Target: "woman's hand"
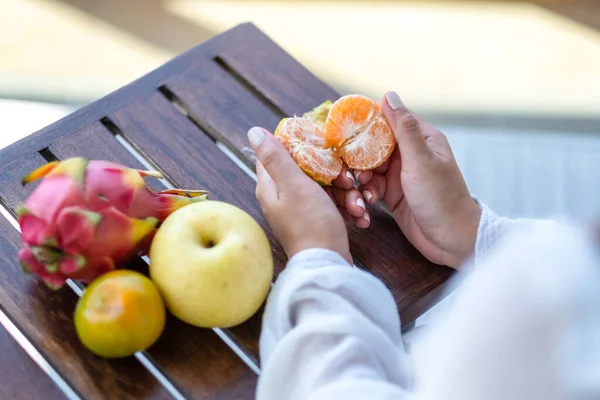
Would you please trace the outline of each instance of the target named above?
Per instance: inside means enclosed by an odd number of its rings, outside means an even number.
[[[407,238],[422,254],[432,262],[457,268],[471,255],[474,249],[480,216],[480,209],[471,196],[445,135],[406,108],[396,93],[388,92],[382,102],[385,116],[394,132],[398,145],[390,159],[383,165],[373,171],[365,171],[356,174],[362,195],[368,204],[374,204],[380,199],[392,213],[396,221]]]
[[[331,191],[327,192],[300,169],[280,142],[270,133],[262,128],[254,127],[248,131],[248,138],[257,158],[257,181],[256,194],[264,214],[289,258],[303,250],[311,248],[322,248],[336,251],[352,265],[346,226],[331,197]]]

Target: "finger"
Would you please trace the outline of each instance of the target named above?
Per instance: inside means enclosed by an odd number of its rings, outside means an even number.
[[[406,108],[418,121],[421,127],[421,130],[423,134],[427,137],[426,132],[427,128],[434,128],[431,124],[426,121],[418,114],[413,110],[407,107]],[[387,103],[387,99],[384,95],[384,97],[381,101],[380,105],[381,105],[382,109],[387,106],[388,107]],[[436,129],[431,129],[434,130]]]
[[[366,184],[371,179],[373,172],[372,170],[356,170],[355,169],[354,174],[356,180],[359,184]]]
[[[249,141],[256,155],[257,159],[262,165],[279,190],[287,186],[297,186],[299,180],[310,179],[298,166],[284,146],[269,132],[264,129],[257,127],[253,127],[248,132]]]
[[[387,180],[385,176],[380,174],[374,174],[370,182],[360,188],[362,192],[363,197],[368,204],[374,204],[385,196],[386,191],[387,187]]]
[[[370,217],[368,213],[364,213],[366,214],[361,218],[357,217],[353,217],[354,222],[353,220],[354,225],[355,225],[360,228],[368,228],[370,225]]]
[[[332,188],[332,193],[336,204],[346,209],[349,214],[356,217],[363,217],[365,213],[367,213],[364,200],[361,194],[357,189],[345,190],[337,188]]]
[[[256,189],[256,196],[260,203],[262,204],[271,199],[277,196],[277,188],[272,179],[261,163],[257,160],[256,165],[257,182]]]
[[[368,228],[370,225],[370,219],[367,213],[366,216],[360,217],[356,217],[349,214],[346,209],[343,208],[338,206],[338,209],[342,216],[345,220],[360,228]]]
[[[351,189],[354,185],[355,181],[354,176],[349,170],[346,164],[343,164],[342,170],[340,174],[332,183],[335,187],[342,189],[347,189],[345,190]]]
[[[384,114],[394,133],[402,158],[407,162],[411,162],[412,159],[424,157],[429,155],[430,151],[423,136],[419,120],[414,114],[410,112],[402,102],[397,93],[393,92],[388,92],[385,96],[386,101],[383,102],[383,108]]]
[[[414,111],[410,110],[411,114],[415,116],[415,117],[419,122],[421,129],[423,135],[425,139],[429,138],[431,136],[431,132],[435,132],[439,131],[432,125],[428,122],[426,121],[416,113]]]
[[[400,179],[402,168],[402,160],[400,156],[391,159],[390,164],[386,173],[386,183],[387,185],[384,196],[380,198],[389,208],[394,208],[404,196],[403,189]]]

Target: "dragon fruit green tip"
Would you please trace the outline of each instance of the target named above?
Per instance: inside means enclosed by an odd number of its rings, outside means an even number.
[[[21,184],[25,185],[36,180],[43,179],[23,205],[19,205],[16,210],[21,231],[21,249],[19,253],[19,261],[24,272],[38,275],[51,289],[58,289],[64,286],[66,279],[72,279],[87,283],[104,273],[125,266],[135,256],[147,254],[152,240],[161,223],[174,211],[187,205],[207,199],[208,191],[174,189],[155,192],[144,181],[145,176],[162,177],[159,172],[138,170],[108,161],[75,157],[59,161],[50,162],[34,170],[23,178]]]

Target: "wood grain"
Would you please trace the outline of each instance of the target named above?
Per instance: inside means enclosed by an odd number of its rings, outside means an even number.
[[[0,396],[1,399],[21,400],[52,400],[67,399],[64,394],[49,377],[29,356],[1,325],[0,328],[0,352],[1,356],[0,361]]]
[[[0,216],[0,303],[5,311],[19,328],[65,380],[70,385],[85,398],[103,398],[108,395],[113,398],[128,399],[140,398],[155,399],[169,399],[168,394],[147,370],[134,359],[108,361],[95,356],[82,346],[74,330],[72,316],[78,296],[67,286],[56,292],[52,291],[32,275],[27,275],[22,272],[18,262],[20,235],[5,218]],[[29,195],[36,183],[21,187],[20,180],[25,174],[47,161],[35,152],[0,168],[0,197],[12,209]]]
[[[254,154],[248,144],[246,133],[252,126],[262,126],[273,132],[281,118],[249,92],[228,73],[218,66],[215,62],[209,61],[196,70],[170,78],[166,83],[166,88],[176,96],[193,119],[201,125],[210,134],[231,148],[236,155],[250,166],[254,168]]]
[[[286,116],[300,115],[326,100],[336,100],[340,95],[330,86],[326,84],[296,60],[261,31],[257,29],[247,29],[243,45],[224,48],[218,52],[218,59],[232,70],[234,74],[245,81],[271,103],[273,107],[279,110]]]
[[[214,398],[222,399],[237,398],[252,398],[257,377],[238,357],[212,330],[193,327],[170,316],[167,327],[160,339],[146,352],[185,394],[197,399]],[[105,126],[97,122],[70,135],[50,146],[49,151],[60,160],[78,155],[90,159],[100,159],[114,161],[133,168],[146,169],[133,155],[122,146]],[[120,113],[125,113],[132,108],[138,111],[137,118],[147,121],[150,130],[169,135],[164,140],[176,140],[180,133],[176,124],[170,126],[167,131],[163,128],[166,121],[161,119],[161,110],[154,108],[137,108],[133,105]],[[232,332],[233,336],[256,352],[258,334],[260,327],[255,324],[260,321],[256,319]],[[157,190],[161,190],[165,187],[157,179],[149,179],[149,183]],[[205,175],[209,173],[216,175],[215,168],[208,170],[195,170],[196,174]],[[133,268],[147,274],[147,267],[138,262]],[[191,188],[205,187],[196,183],[188,182]],[[203,157],[203,153],[196,153],[195,157]],[[151,139],[151,132],[143,132]],[[166,105],[171,108],[171,104],[165,101]],[[156,96],[163,98],[157,91]]]

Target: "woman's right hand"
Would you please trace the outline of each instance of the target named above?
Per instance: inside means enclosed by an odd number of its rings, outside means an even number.
[[[419,117],[405,106],[395,92],[388,92],[382,102],[384,113],[395,135],[398,145],[390,159],[382,166],[372,171],[355,171],[359,184],[359,188],[366,202],[373,205],[380,199],[392,213],[396,221],[406,237],[426,258],[435,263],[457,268],[473,253],[480,219],[480,210],[471,195],[460,171],[445,135]]]

